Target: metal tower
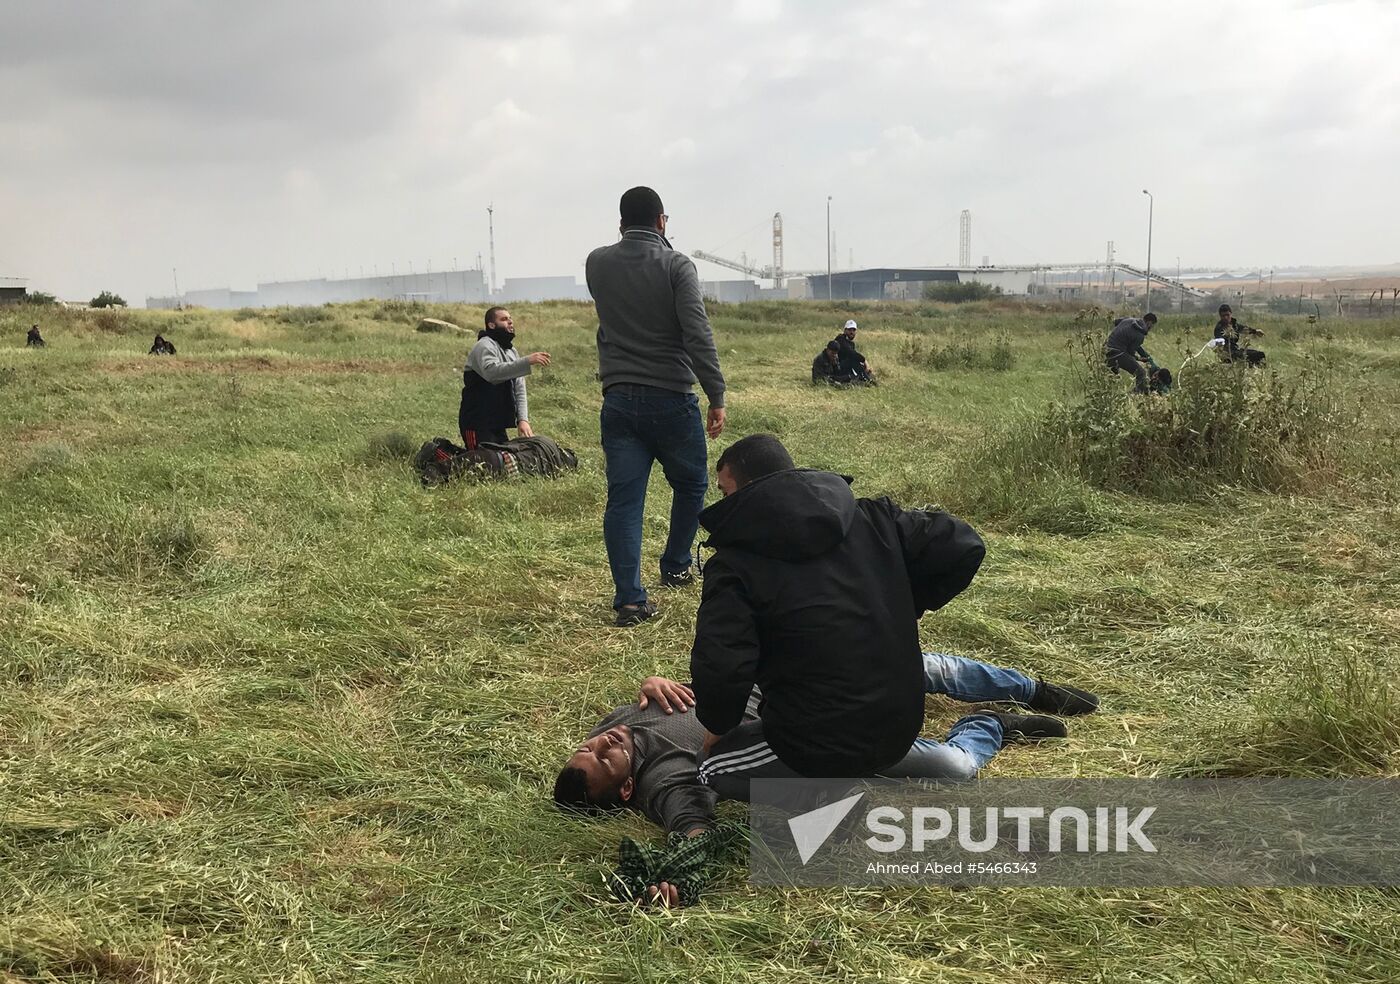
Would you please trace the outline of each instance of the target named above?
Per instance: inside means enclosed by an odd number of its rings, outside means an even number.
[[[494,210],[493,203],[487,207],[488,215],[489,241],[490,273],[490,293],[493,298],[496,292],[496,263],[494,251],[494,218],[493,214]]]
[[[1115,246],[1114,241],[1107,241],[1106,268],[1109,272],[1111,288],[1116,282],[1115,251]]]
[[[960,216],[959,258],[958,263],[960,267],[972,267],[971,224],[971,210],[963,209]]]
[[[773,288],[780,288],[784,287],[783,232],[783,226],[781,213],[774,213],[772,225],[772,239],[773,259],[772,263],[773,275]]]

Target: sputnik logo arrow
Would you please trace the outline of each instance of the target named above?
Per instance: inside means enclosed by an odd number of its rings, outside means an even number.
[[[842,800],[790,818],[788,824],[803,865],[817,852],[865,794],[861,792]]]

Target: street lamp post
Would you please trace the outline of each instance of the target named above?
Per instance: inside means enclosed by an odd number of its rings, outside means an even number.
[[[828,277],[828,300],[832,300],[832,271],[830,215],[831,209],[832,196],[828,195],[827,200],[826,229],[826,246]]]
[[[1150,297],[1151,293],[1151,258],[1153,211],[1155,204],[1155,200],[1153,196],[1146,188],[1141,192],[1149,197],[1149,220],[1148,237],[1145,311],[1151,311]]]

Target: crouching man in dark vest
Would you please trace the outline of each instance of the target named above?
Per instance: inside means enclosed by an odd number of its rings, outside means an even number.
[[[485,314],[485,326],[469,355],[463,375],[463,386],[459,417],[459,426],[465,447],[472,451],[480,442],[501,443],[508,440],[507,429],[515,426],[520,437],[534,437],[528,418],[528,404],[524,377],[536,366],[549,366],[551,357],[545,352],[534,352],[523,358],[513,347],[515,330],[509,311],[501,307],[492,307]]]

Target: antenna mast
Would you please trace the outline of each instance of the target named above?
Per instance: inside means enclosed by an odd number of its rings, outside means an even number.
[[[960,267],[967,268],[972,266],[971,226],[972,222],[970,210],[965,209],[961,211],[960,218],[959,257],[958,263]]]
[[[490,292],[493,297],[496,292],[496,263],[494,251],[494,209],[493,204],[488,206],[489,247],[490,265]]]
[[[780,288],[784,287],[783,232],[782,215],[776,212],[773,217],[772,232],[773,264],[773,288]]]

